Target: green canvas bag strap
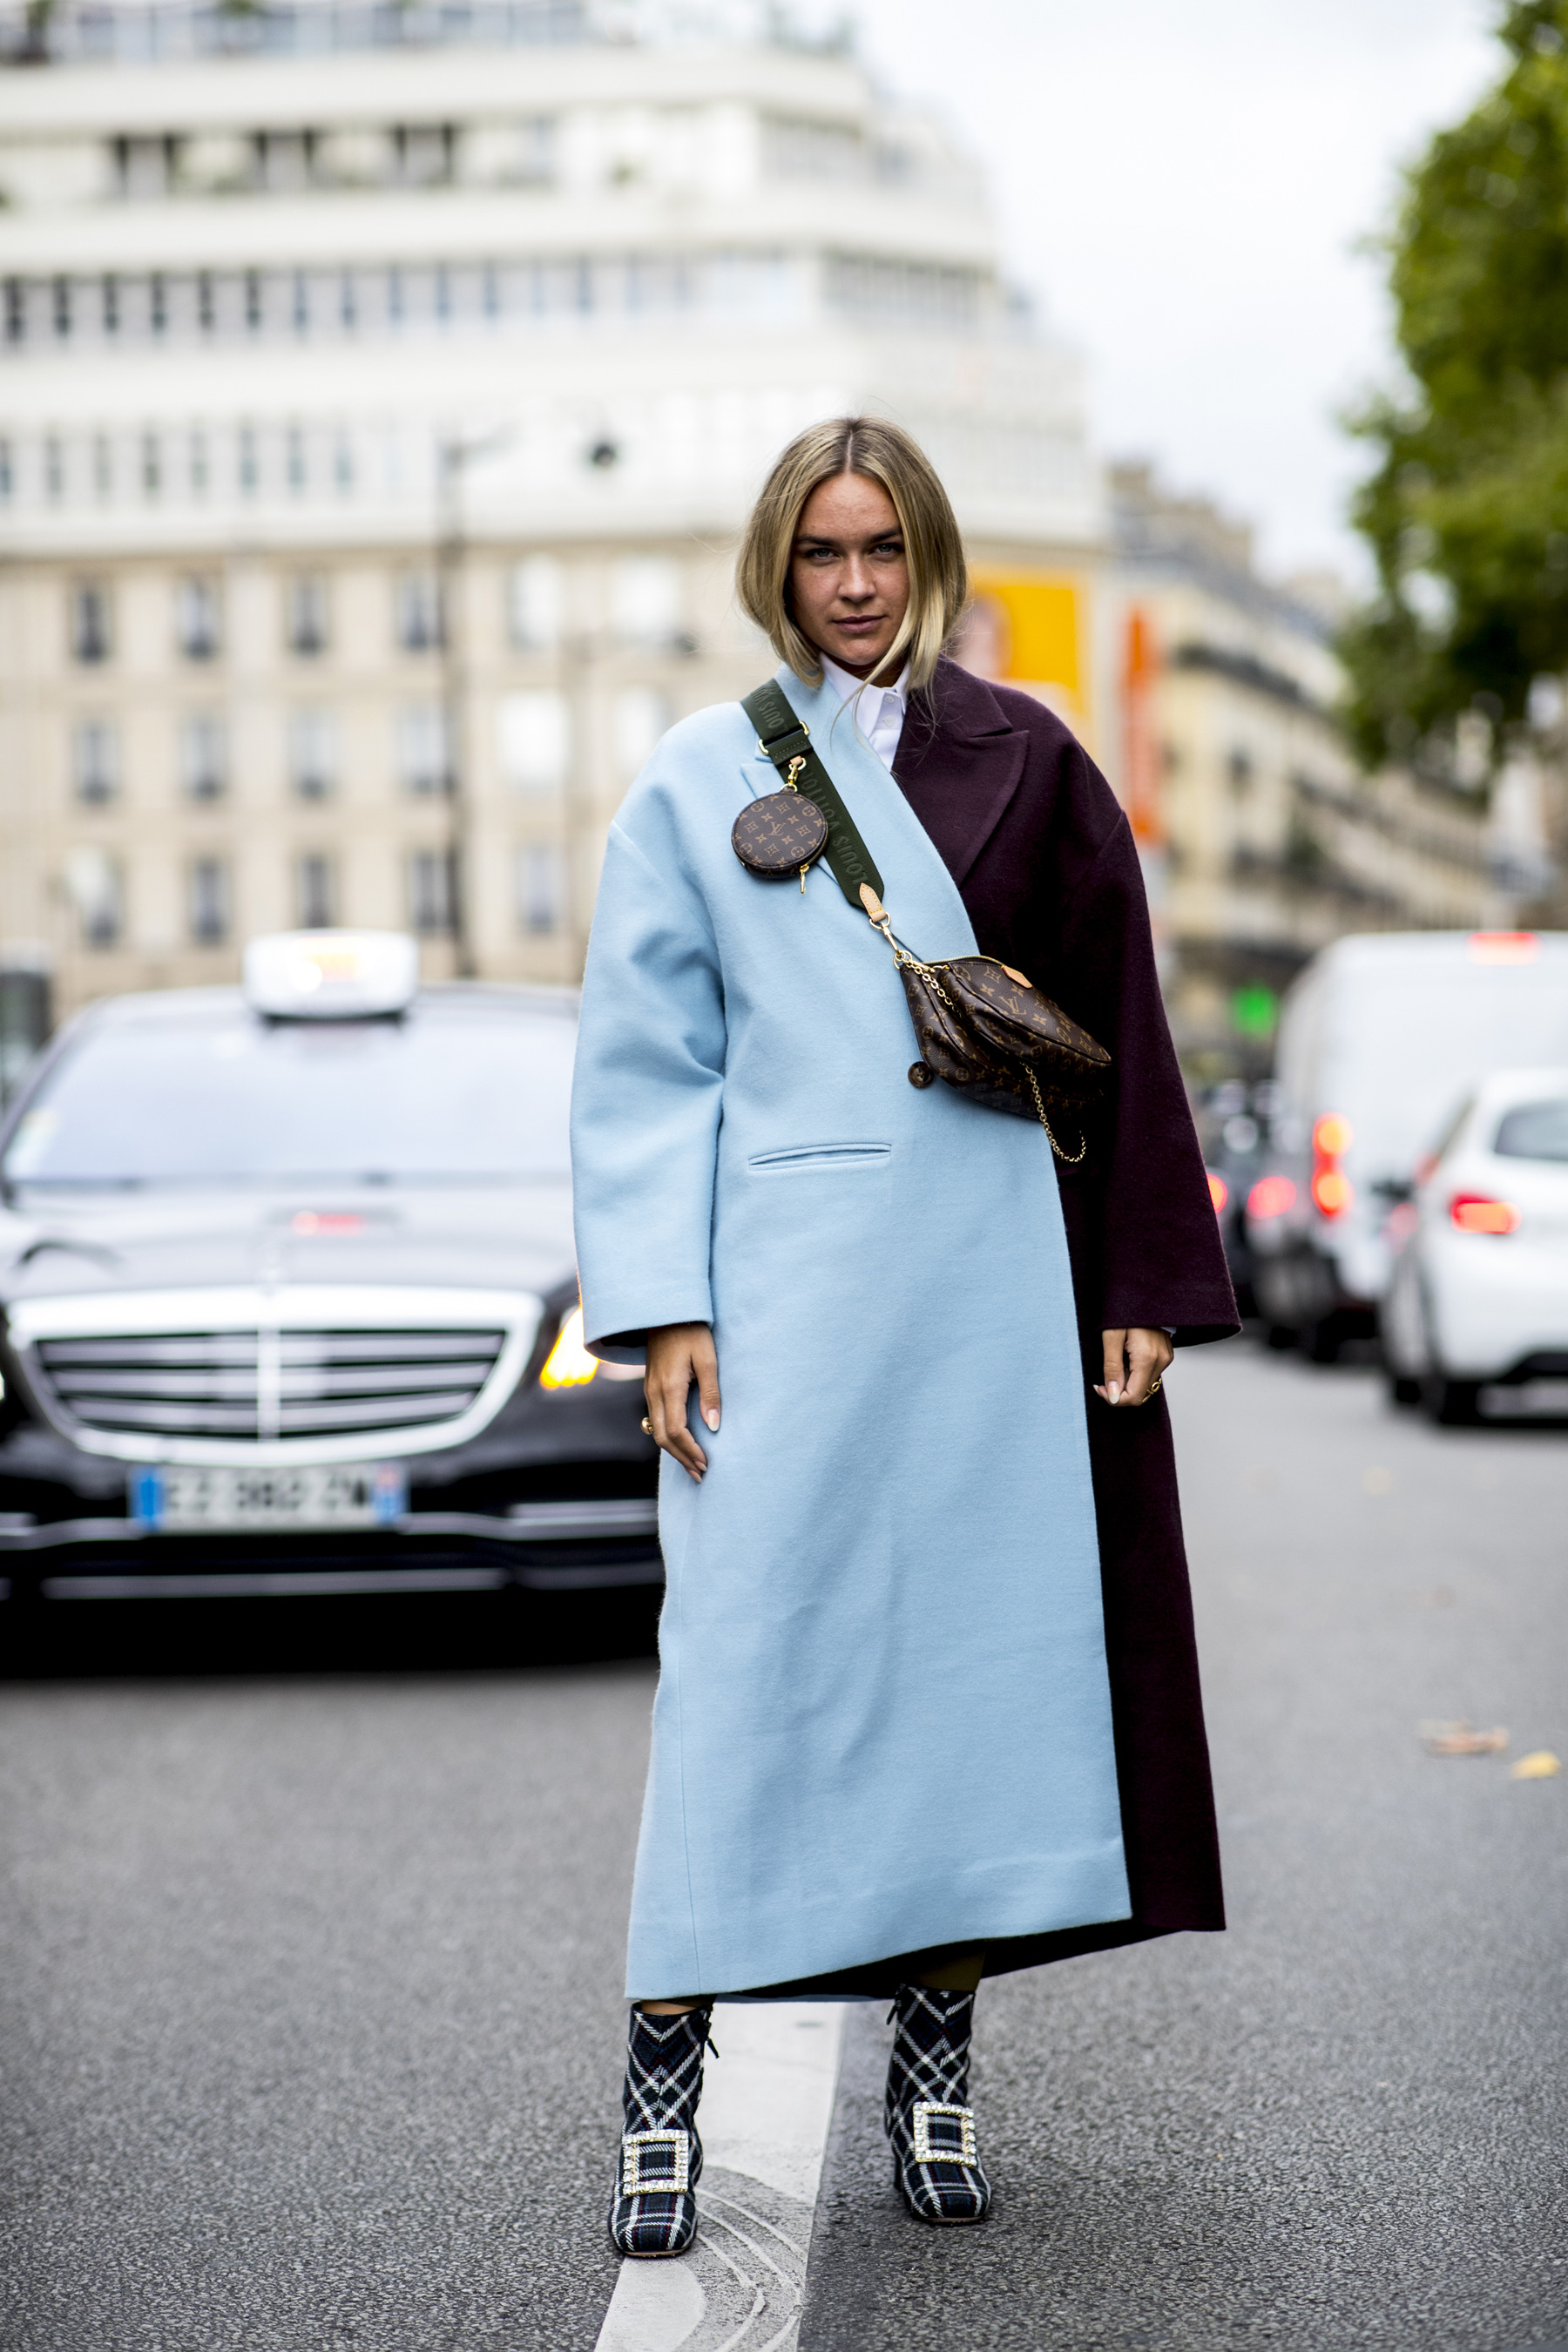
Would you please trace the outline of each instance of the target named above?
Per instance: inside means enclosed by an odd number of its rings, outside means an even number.
[[[834,782],[810,743],[809,730],[797,717],[779,685],[771,679],[743,698],[742,706],[755,730],[759,745],[788,784],[813,801],[827,822],[828,840],[823,855],[847,901],[860,913],[866,910],[858,892],[868,883],[880,900],[883,887],[881,877]]]

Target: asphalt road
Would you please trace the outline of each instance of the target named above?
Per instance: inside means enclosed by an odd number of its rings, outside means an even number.
[[[1173,1378],[1233,1917],[1230,1932],[1081,1960],[984,1989],[974,2090],[998,2203],[983,2231],[923,2232],[897,2209],[875,2113],[887,2037],[879,2011],[854,2011],[807,2285],[806,2352],[1258,2347],[1486,2352],[1567,2341],[1568,1780],[1510,1780],[1510,1759],[1544,1746],[1568,1759],[1568,1433],[1435,1431],[1386,1409],[1372,1374],[1304,1368],[1237,1345],[1182,1359]],[[257,1620],[207,1612],[179,1671],[11,1681],[0,1693],[2,2344],[7,2352],[570,2352],[593,2345],[616,2278],[601,2222],[623,2037],[618,1969],[652,1676],[647,1662],[518,1664],[518,1626],[476,1616],[454,1654],[450,1612],[401,1617],[396,1666],[342,1670],[387,1621],[317,1603],[266,1619],[274,1672],[242,1675]],[[1421,1719],[1463,1717],[1510,1727],[1509,1757],[1438,1760],[1419,1747]]]

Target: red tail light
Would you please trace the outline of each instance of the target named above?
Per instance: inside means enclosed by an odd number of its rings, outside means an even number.
[[[1332,1166],[1318,1170],[1311,1181],[1310,1191],[1313,1202],[1321,1214],[1330,1219],[1343,1215],[1353,1203],[1354,1191],[1350,1180]]]
[[[1214,1171],[1206,1171],[1209,1193],[1216,1216],[1224,1212],[1229,1198],[1229,1188],[1224,1177]]]
[[[1450,1203],[1451,1221],[1458,1230],[1469,1234],[1505,1235],[1517,1230],[1521,1221],[1520,1212],[1514,1204],[1488,1196],[1462,1193],[1455,1195]]]
[[[1258,1222],[1264,1222],[1286,1213],[1295,1205],[1297,1188],[1289,1178],[1280,1174],[1270,1174],[1260,1178],[1251,1188],[1246,1200],[1248,1216]]]
[[[1533,962],[1539,954],[1540,943],[1538,936],[1531,932],[1479,932],[1471,933],[1468,944],[1469,960],[1477,963],[1515,965]]]
[[[1326,1219],[1334,1219],[1349,1211],[1354,1200],[1353,1187],[1338,1164],[1353,1141],[1353,1131],[1349,1121],[1340,1114],[1327,1113],[1317,1118],[1312,1131],[1313,1170],[1310,1183],[1310,1197],[1320,1214]]]

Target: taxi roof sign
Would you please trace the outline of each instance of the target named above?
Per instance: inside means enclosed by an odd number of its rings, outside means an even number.
[[[418,948],[415,940],[404,934],[376,931],[316,930],[263,936],[249,942],[244,951],[243,991],[252,1009],[274,1018],[335,1020],[374,1017],[402,1012],[412,1000],[418,987]]]

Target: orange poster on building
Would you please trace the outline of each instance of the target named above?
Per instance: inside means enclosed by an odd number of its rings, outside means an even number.
[[[1160,760],[1154,723],[1154,688],[1160,663],[1151,622],[1142,607],[1133,606],[1127,614],[1122,670],[1123,796],[1132,831],[1141,849],[1163,847],[1165,835],[1160,788]]]

